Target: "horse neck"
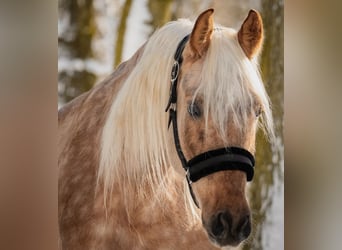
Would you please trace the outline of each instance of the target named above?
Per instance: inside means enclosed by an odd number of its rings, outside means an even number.
[[[185,186],[184,177],[175,172],[172,167],[167,172],[165,178],[161,182],[156,185],[152,185],[149,183],[144,183],[140,185],[131,185],[128,191],[127,186],[117,186],[118,190],[122,190],[118,193],[116,193],[117,197],[112,198],[119,203],[112,203],[113,214],[122,214],[128,221],[130,225],[134,226],[140,223],[149,223],[156,218],[160,218],[177,222],[182,222],[182,225],[191,227],[195,225],[198,221],[196,216],[189,206],[188,201],[192,202],[192,200],[187,200],[188,191]],[[125,187],[125,191],[121,189]]]

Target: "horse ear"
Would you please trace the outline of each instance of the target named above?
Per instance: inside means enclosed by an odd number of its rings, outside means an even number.
[[[257,54],[258,54],[261,48],[263,40],[263,26],[262,19],[260,15],[257,11],[253,10],[250,10],[248,15],[238,32],[238,39],[239,43],[247,57],[251,59]]]
[[[209,9],[200,14],[195,23],[195,25],[191,33],[190,38],[190,47],[192,51],[196,56],[201,57],[207,50],[208,49],[213,29],[213,20],[212,15],[214,11],[213,9]]]

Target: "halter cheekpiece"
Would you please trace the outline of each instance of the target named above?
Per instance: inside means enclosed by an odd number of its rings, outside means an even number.
[[[186,173],[186,177],[191,195],[197,207],[199,207],[198,202],[194,194],[191,186],[192,182],[195,182],[201,178],[219,171],[230,170],[238,170],[246,172],[247,181],[252,181],[254,174],[254,170],[255,160],[252,154],[248,151],[242,148],[236,147],[229,147],[221,148],[205,152],[196,156],[190,160],[187,161],[181,148],[177,125],[177,115],[176,111],[177,95],[177,88],[178,78],[181,66],[183,60],[182,53],[190,35],[186,35],[179,43],[174,56],[174,63],[171,72],[171,78],[170,95],[165,112],[169,111],[169,118],[168,127],[172,122],[175,146],[178,156]]]

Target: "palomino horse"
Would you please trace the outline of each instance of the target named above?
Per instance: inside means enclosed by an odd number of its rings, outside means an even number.
[[[256,59],[261,47],[263,38],[262,19],[256,11],[251,10],[238,32],[232,29],[214,25],[212,17],[213,9],[201,13],[194,24],[187,20],[171,22],[161,28],[126,62],[122,63],[108,79],[63,107],[59,112],[59,215],[60,248],[68,249],[219,249],[240,244],[251,233],[251,216],[245,193],[246,185],[253,177],[255,138],[259,116],[263,118],[262,124],[268,134],[272,134],[272,119],[268,98],[259,74]]]

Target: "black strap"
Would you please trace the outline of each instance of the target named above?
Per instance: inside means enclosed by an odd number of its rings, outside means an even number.
[[[247,177],[247,181],[251,181],[254,175],[253,166],[249,158],[242,155],[230,154],[223,154],[216,156],[212,157],[199,162],[196,164],[189,165],[189,173],[190,171],[189,177],[192,182],[196,181],[203,177],[219,171],[230,170],[239,170],[245,172]]]
[[[177,117],[176,110],[172,109],[170,109],[169,127],[171,122],[172,122],[173,132],[174,136],[174,140],[177,153],[180,160],[184,169],[186,172],[186,178],[191,196],[196,206],[199,208],[199,205],[192,188],[191,184],[192,182],[190,178],[189,170],[190,170],[187,164],[187,162],[183,152],[182,151],[179,138],[178,132],[177,121]]]
[[[199,208],[198,202],[194,194],[191,184],[192,182],[189,177],[189,168],[187,164],[187,161],[181,148],[178,132],[177,121],[176,103],[177,101],[177,89],[178,77],[181,65],[183,61],[182,53],[185,47],[185,45],[188,40],[190,35],[186,35],[181,41],[178,45],[174,57],[175,62],[174,63],[171,72],[171,80],[170,95],[168,103],[165,112],[169,111],[169,119],[168,126],[169,128],[172,122],[174,138],[175,145],[178,156],[186,173],[186,178],[191,196],[196,206]]]
[[[174,136],[174,140],[177,153],[180,160],[185,171],[188,171],[189,167],[188,166],[187,161],[181,148],[178,132],[177,121],[177,117],[176,110],[172,109],[170,109],[169,127],[171,122],[172,122],[173,132]]]
[[[247,176],[247,181],[251,181],[254,175],[254,170],[255,160],[252,154],[248,151],[242,148],[234,147],[227,147],[205,152],[205,153],[196,156],[187,163],[189,170],[189,177],[192,182],[194,182],[203,177],[216,172],[226,170],[240,170],[245,172]]]
[[[182,54],[185,47],[186,43],[188,40],[190,36],[191,35],[186,35],[180,42],[177,47],[176,52],[174,56],[174,60],[179,62],[179,64],[181,64],[183,60]]]

